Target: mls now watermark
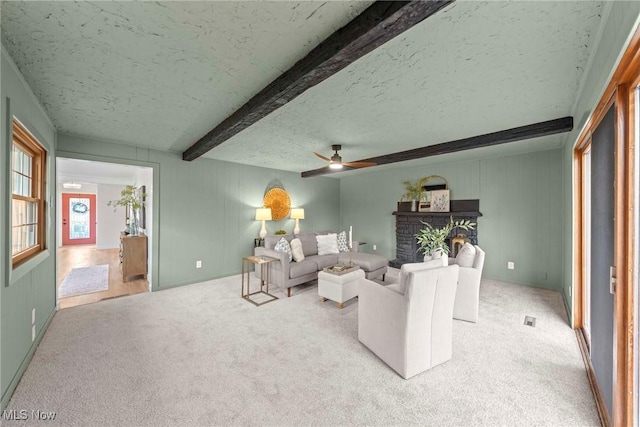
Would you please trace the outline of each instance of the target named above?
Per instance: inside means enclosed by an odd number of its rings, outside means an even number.
[[[45,421],[51,421],[55,420],[57,414],[56,412],[35,410],[27,411],[29,410],[4,410],[2,413],[2,419],[6,420],[17,421],[26,421],[30,420]]]

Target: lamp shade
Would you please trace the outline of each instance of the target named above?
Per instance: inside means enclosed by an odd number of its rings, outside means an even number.
[[[255,220],[272,220],[271,208],[257,208],[256,211]]]
[[[293,219],[304,219],[305,217],[303,208],[293,208],[292,210],[291,208],[290,218]]]

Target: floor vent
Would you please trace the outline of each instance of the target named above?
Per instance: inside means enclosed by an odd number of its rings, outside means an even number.
[[[528,326],[535,327],[536,319],[535,317],[529,316],[525,316],[524,323],[524,325]]]

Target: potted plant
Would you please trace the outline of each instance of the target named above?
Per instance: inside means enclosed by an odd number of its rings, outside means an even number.
[[[117,200],[112,200],[107,202],[107,206],[114,206],[114,212],[119,205],[126,208],[131,214],[131,218],[129,223],[125,232],[133,236],[138,236],[138,212],[144,204],[143,199],[148,195],[140,191],[133,185],[127,185],[121,192],[121,198]]]
[[[421,199],[423,194],[423,188],[426,183],[430,177],[423,177],[414,183],[408,180],[402,182],[405,187],[405,193],[402,195],[401,200],[398,204],[398,211],[409,211],[414,212],[418,210],[418,203]]]
[[[449,247],[446,243],[446,240],[453,229],[458,228],[465,230],[473,230],[476,224],[468,220],[458,220],[454,222],[451,216],[448,224],[441,228],[437,228],[428,223],[421,221],[421,223],[425,225],[415,236],[419,246],[418,251],[421,251],[425,257],[425,261],[428,257],[437,258],[444,254],[449,254]]]

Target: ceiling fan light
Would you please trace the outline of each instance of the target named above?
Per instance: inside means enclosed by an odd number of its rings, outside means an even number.
[[[344,166],[340,163],[332,163],[329,165],[330,169],[342,169],[343,167]]]

